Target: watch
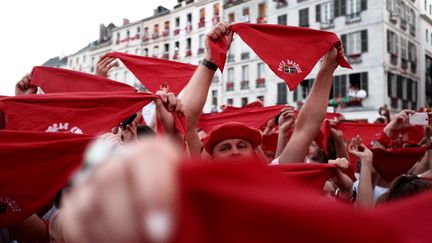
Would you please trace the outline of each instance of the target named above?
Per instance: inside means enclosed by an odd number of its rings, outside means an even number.
[[[204,58],[201,63],[204,66],[210,69],[211,70],[216,71],[218,67],[215,63],[211,62]]]

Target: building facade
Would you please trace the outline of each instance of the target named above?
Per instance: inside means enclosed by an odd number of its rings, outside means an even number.
[[[265,0],[179,0],[177,5],[170,10],[159,6],[152,16],[132,23],[126,20],[121,27],[101,27],[101,37],[76,53],[68,57],[67,68],[91,73],[95,73],[95,66],[101,55],[109,51],[115,51],[198,64],[204,55],[204,40],[206,32],[220,21],[232,23],[246,22],[251,23],[264,23],[306,27],[334,32],[340,37],[344,45],[346,55],[353,67],[353,70],[340,68],[336,70],[329,99],[347,96],[350,86],[357,86],[366,91],[368,95],[363,101],[363,106],[374,110],[386,103],[395,110],[431,105],[432,99],[432,0]],[[294,104],[306,98],[319,69],[319,63],[300,85],[294,91],[289,91],[285,83],[274,74],[267,65],[236,35],[227,56],[227,63],[223,74],[217,72],[210,88],[204,112],[217,111],[224,104],[241,106],[259,99],[266,105],[281,104]],[[137,88],[143,88],[136,78],[122,65],[110,72],[110,78],[133,85]]]

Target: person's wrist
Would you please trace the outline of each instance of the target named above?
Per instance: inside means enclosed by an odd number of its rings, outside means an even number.
[[[205,59],[211,62],[214,62],[212,55],[209,53],[207,51],[204,57],[204,59]]]

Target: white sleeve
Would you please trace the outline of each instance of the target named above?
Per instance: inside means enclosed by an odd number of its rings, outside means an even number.
[[[279,165],[279,157],[278,157],[274,159],[269,165],[273,166],[274,165]]]

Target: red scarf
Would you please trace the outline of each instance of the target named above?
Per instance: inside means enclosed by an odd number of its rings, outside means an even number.
[[[37,66],[33,68],[32,72],[31,85],[40,87],[44,93],[73,92],[101,92],[124,91],[128,91],[132,92],[136,90],[129,85],[102,77],[81,72],[57,68]]]
[[[294,90],[305,78],[310,72],[321,57],[329,51],[335,45],[340,44],[340,40],[335,33],[307,28],[266,24],[248,24],[240,23],[231,26],[231,30],[238,34],[270,68],[275,74],[286,82],[291,90]],[[223,71],[226,59],[226,55],[228,48],[227,44],[224,38],[220,38],[216,41],[210,42],[211,51],[215,64]],[[350,64],[347,62],[343,56],[338,54],[338,62],[342,67],[351,68]]]
[[[390,182],[394,180],[397,177],[405,173],[418,161],[423,157],[427,148],[423,147],[417,147],[413,148],[409,148],[389,149],[386,150],[377,148],[371,149],[373,153],[373,166],[377,172],[385,181]]]
[[[0,109],[4,112],[6,119],[6,130],[66,132],[79,133],[93,135],[109,131],[112,128],[117,126],[125,119],[135,112],[141,109],[158,96],[146,93],[128,92],[111,92],[107,93],[101,92],[77,92],[73,93],[56,93],[40,95],[28,95],[4,98],[0,102]]]
[[[325,199],[296,182],[286,179],[285,175],[262,167],[244,166],[235,167],[224,165],[205,166],[196,163],[182,164],[180,172],[180,194],[181,204],[179,209],[178,226],[173,242],[246,242],[250,243],[261,242],[273,243],[280,242],[429,242],[432,237],[432,220],[432,211],[430,207],[432,200],[432,192],[395,203],[390,203],[385,206],[365,211],[359,210],[348,205]]]
[[[57,192],[67,184],[70,175],[81,166],[83,153],[87,145],[92,139],[92,137],[74,134],[35,132],[9,131],[0,131],[0,211],[0,228],[16,223],[26,218],[51,202],[54,198]]]
[[[197,66],[178,62],[154,58],[139,56],[116,52],[107,54],[107,56],[120,59],[126,66],[148,90],[154,93],[161,89],[161,85],[169,85],[169,91],[177,95],[186,85],[194,73]]]

